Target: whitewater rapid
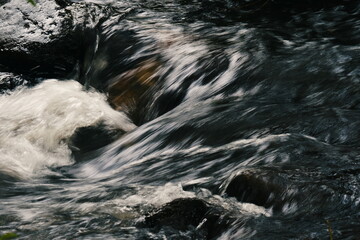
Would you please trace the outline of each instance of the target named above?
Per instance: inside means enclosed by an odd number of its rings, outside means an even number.
[[[13,177],[23,179],[42,176],[50,173],[49,167],[56,167],[70,165],[74,162],[71,156],[71,151],[68,146],[67,142],[78,128],[90,126],[101,123],[112,129],[120,129],[124,131],[130,131],[136,127],[124,113],[113,110],[106,101],[106,96],[93,90],[89,91],[84,91],[82,85],[75,81],[70,80],[66,81],[60,81],[52,79],[45,81],[34,88],[26,89],[19,89],[9,94],[0,96],[0,117],[1,121],[0,130],[0,172]]]

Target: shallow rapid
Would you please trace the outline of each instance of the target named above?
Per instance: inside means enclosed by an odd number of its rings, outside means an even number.
[[[34,67],[30,73],[23,67],[17,72],[0,60],[0,178],[0,234],[13,233],[20,239],[303,239],[359,239],[360,233],[360,4],[352,1],[331,1],[322,5],[296,1],[292,5],[282,1],[255,1],[254,5],[248,5],[247,1],[188,0],[144,1],[111,0],[103,1],[55,1],[66,4],[64,14],[77,8],[94,7],[95,11],[88,11],[91,21],[83,28],[82,53],[70,74],[63,78],[51,79],[52,71]],[[38,3],[40,7],[50,4],[51,0],[43,0]],[[18,3],[25,9],[33,7],[24,3]],[[57,67],[59,75],[65,68]],[[103,16],[96,11],[103,8]],[[82,18],[74,14],[73,19]]]

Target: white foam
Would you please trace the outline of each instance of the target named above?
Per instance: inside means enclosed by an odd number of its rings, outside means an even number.
[[[95,211],[110,214],[120,219],[129,218],[135,219],[142,216],[138,211],[148,211],[149,208],[157,208],[176,199],[183,198],[193,198],[196,196],[193,192],[184,191],[179,184],[168,183],[162,186],[137,186],[137,192],[132,194],[126,195],[121,195],[118,197],[102,203],[80,203],[77,209],[83,213],[90,213]],[[136,208],[140,207],[140,209]]]
[[[159,207],[164,204],[172,201],[179,198],[194,198],[195,194],[191,192],[184,191],[181,186],[173,183],[169,183],[162,186],[155,187],[147,186],[149,187],[144,187],[135,195],[128,196],[124,199],[116,199],[112,201],[118,205],[125,206],[147,205],[151,205]]]
[[[62,166],[72,164],[71,153],[66,144],[66,140],[69,139],[77,128],[93,125],[101,121],[113,128],[122,129],[126,131],[132,130],[135,126],[123,113],[115,111],[107,104],[105,96],[94,91],[83,91],[82,87],[77,81],[67,81],[47,80],[40,84],[35,88],[18,90],[9,95],[4,95],[0,96],[0,171],[18,178],[28,178],[41,175],[47,172],[47,167]]]

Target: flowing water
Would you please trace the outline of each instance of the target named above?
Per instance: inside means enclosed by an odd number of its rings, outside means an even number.
[[[252,9],[244,8],[237,1],[156,0],[109,0],[96,3],[111,5],[116,12],[96,26],[89,34],[81,73],[68,80],[47,79],[33,87],[19,87],[0,96],[0,233],[15,232],[19,239],[303,239],[360,239],[360,6],[356,1],[319,7],[302,8],[285,4],[270,8],[271,1],[263,1]],[[173,224],[161,224],[155,227],[144,224],[146,218],[178,199],[197,199],[206,203],[210,210],[215,208],[225,224],[213,236],[202,226],[211,218],[201,217],[199,222],[180,228]],[[173,218],[187,218],[181,213]],[[91,132],[82,136],[80,130]]]

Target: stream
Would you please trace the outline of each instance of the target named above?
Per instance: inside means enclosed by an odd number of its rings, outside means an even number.
[[[72,7],[84,4],[110,9],[108,14],[102,15],[95,11],[89,13],[90,19],[99,18],[82,33],[81,53],[66,76],[55,75],[66,67],[33,67],[28,71],[23,63],[14,64],[7,58],[0,59],[0,89],[7,78],[16,83],[0,92],[0,234],[13,233],[20,239],[282,239],[314,240],[319,239],[360,240],[360,4],[356,1],[330,1],[324,5],[298,1],[291,5],[285,1],[185,0],[82,0],[65,3]],[[4,7],[16,3],[19,9],[27,9],[29,18],[51,0],[40,0],[35,7],[23,0],[2,3]],[[27,36],[19,31],[19,39]]]

